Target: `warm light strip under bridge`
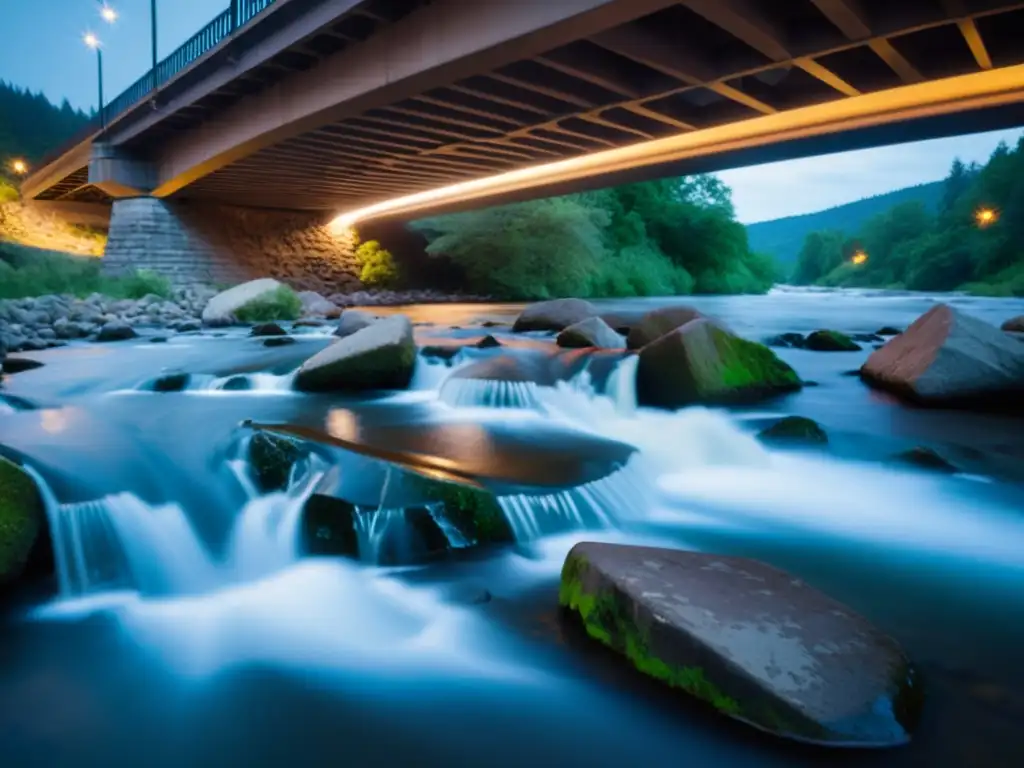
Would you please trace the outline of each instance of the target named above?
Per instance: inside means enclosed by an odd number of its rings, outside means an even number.
[[[342,230],[360,221],[387,216],[412,214],[459,202],[492,197],[541,186],[551,185],[635,168],[677,162],[681,160],[899,122],[908,119],[928,118],[1024,102],[1024,65],[1020,65],[900,87],[740,121],[722,126],[692,131],[560,161],[532,166],[391,199],[340,214],[331,224]]]

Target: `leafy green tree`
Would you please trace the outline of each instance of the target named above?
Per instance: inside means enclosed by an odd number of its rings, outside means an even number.
[[[379,241],[371,240],[361,244],[356,250],[355,255],[360,267],[360,281],[370,287],[384,288],[393,286],[399,279],[399,270],[391,253],[381,247]]]
[[[810,233],[806,236],[795,266],[791,281],[797,285],[808,285],[814,283],[841,265],[844,260],[844,248],[846,239],[842,232],[831,230],[824,230]]]

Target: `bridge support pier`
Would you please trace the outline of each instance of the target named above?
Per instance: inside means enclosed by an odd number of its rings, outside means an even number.
[[[235,283],[261,277],[274,277],[297,288],[315,290],[325,294],[359,290],[358,271],[350,238],[333,234],[326,225],[330,217],[306,213],[243,208],[141,196],[114,200],[102,270],[109,275],[123,274],[132,270],[145,269],[164,275],[177,285]]]

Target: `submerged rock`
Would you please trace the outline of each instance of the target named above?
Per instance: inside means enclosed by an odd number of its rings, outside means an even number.
[[[166,393],[171,392],[179,392],[186,389],[191,379],[191,374],[183,372],[175,372],[160,377],[153,381],[152,388],[154,392]]]
[[[803,348],[805,339],[802,333],[788,332],[767,338],[764,342],[767,346],[783,348]]]
[[[637,394],[640,405],[674,408],[695,404],[731,404],[752,402],[800,388],[801,383],[795,371],[764,345],[737,337],[705,318],[698,318],[645,346],[640,352],[637,373]]]
[[[897,643],[854,612],[785,572],[752,560],[664,549],[584,542],[573,546],[562,569],[559,603],[568,616],[580,622],[588,636],[624,656],[638,671],[705,702],[723,714],[782,737],[834,746],[891,746],[907,743],[919,717],[922,695],[915,671]]]
[[[626,340],[609,326],[602,318],[594,316],[573,324],[560,332],[556,340],[558,346],[566,348],[582,348],[593,347],[615,349],[626,347]]]
[[[202,322],[207,325],[214,326],[232,324],[235,320],[235,313],[250,302],[269,297],[284,285],[273,278],[262,278],[238,285],[217,294],[208,301],[202,313]]]
[[[45,513],[41,496],[32,478],[16,464],[0,457],[0,585],[6,585],[19,578],[22,574],[45,523]]]
[[[627,339],[627,348],[632,349],[639,349],[693,320],[705,317],[702,313],[692,307],[684,306],[660,308],[649,312],[631,327]]]
[[[304,391],[361,390],[374,389],[404,389],[410,384],[415,364],[416,352],[411,323],[406,316],[397,315],[381,320],[334,343],[303,363],[295,376],[295,388]]]
[[[340,321],[333,335],[342,338],[349,336],[375,323],[378,319],[373,315],[364,311],[350,309],[343,312],[341,316]]]
[[[884,326],[875,332],[875,335],[884,337],[885,336],[896,336],[903,332],[895,327],[889,326]]]
[[[258,431],[253,434],[248,446],[248,458],[252,477],[257,489],[263,493],[286,490],[293,465],[303,456],[303,451],[297,442],[281,435]]]
[[[250,336],[255,337],[264,337],[283,336],[287,335],[287,331],[277,323],[273,322],[259,323],[251,328]]]
[[[848,336],[837,331],[831,330],[819,330],[807,335],[804,341],[803,348],[814,351],[834,352],[849,351],[858,351],[862,348]]]
[[[473,346],[477,348],[484,349],[501,347],[502,346],[501,342],[492,335],[488,334],[483,337],[477,342]]]
[[[96,342],[107,342],[125,340],[134,338],[138,335],[131,326],[124,322],[115,320],[108,322],[101,327],[96,337]]]
[[[990,408],[1004,405],[1014,409],[1024,404],[1024,346],[998,328],[944,304],[939,304],[921,316],[904,332],[873,353],[861,368],[861,377],[870,385],[923,405]]]
[[[944,458],[935,450],[925,446],[916,446],[893,456],[894,460],[900,463],[911,465],[919,468],[952,474],[958,472],[958,469]]]
[[[1008,332],[1019,333],[1024,333],[1024,314],[1010,319],[1004,322],[1001,326],[1001,330]]]
[[[262,343],[264,347],[280,347],[290,345],[296,343],[296,340],[290,336],[275,336],[264,339]]]
[[[797,416],[787,416],[759,433],[758,438],[764,442],[779,444],[825,444],[829,441],[827,434],[813,419]]]
[[[44,366],[44,363],[30,358],[10,357],[0,360],[2,366],[2,371],[7,374],[13,374],[33,370]]]
[[[513,326],[513,332],[543,331],[559,332],[569,326],[598,314],[596,307],[585,300],[573,298],[569,298],[541,302],[528,305],[517,318]]]

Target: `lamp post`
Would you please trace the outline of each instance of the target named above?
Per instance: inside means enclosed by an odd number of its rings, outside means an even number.
[[[86,45],[96,51],[97,57],[98,89],[98,106],[101,131],[105,129],[105,120],[103,98],[103,79],[102,56],[101,44],[98,38],[93,33],[88,33],[84,36],[83,40]]]

